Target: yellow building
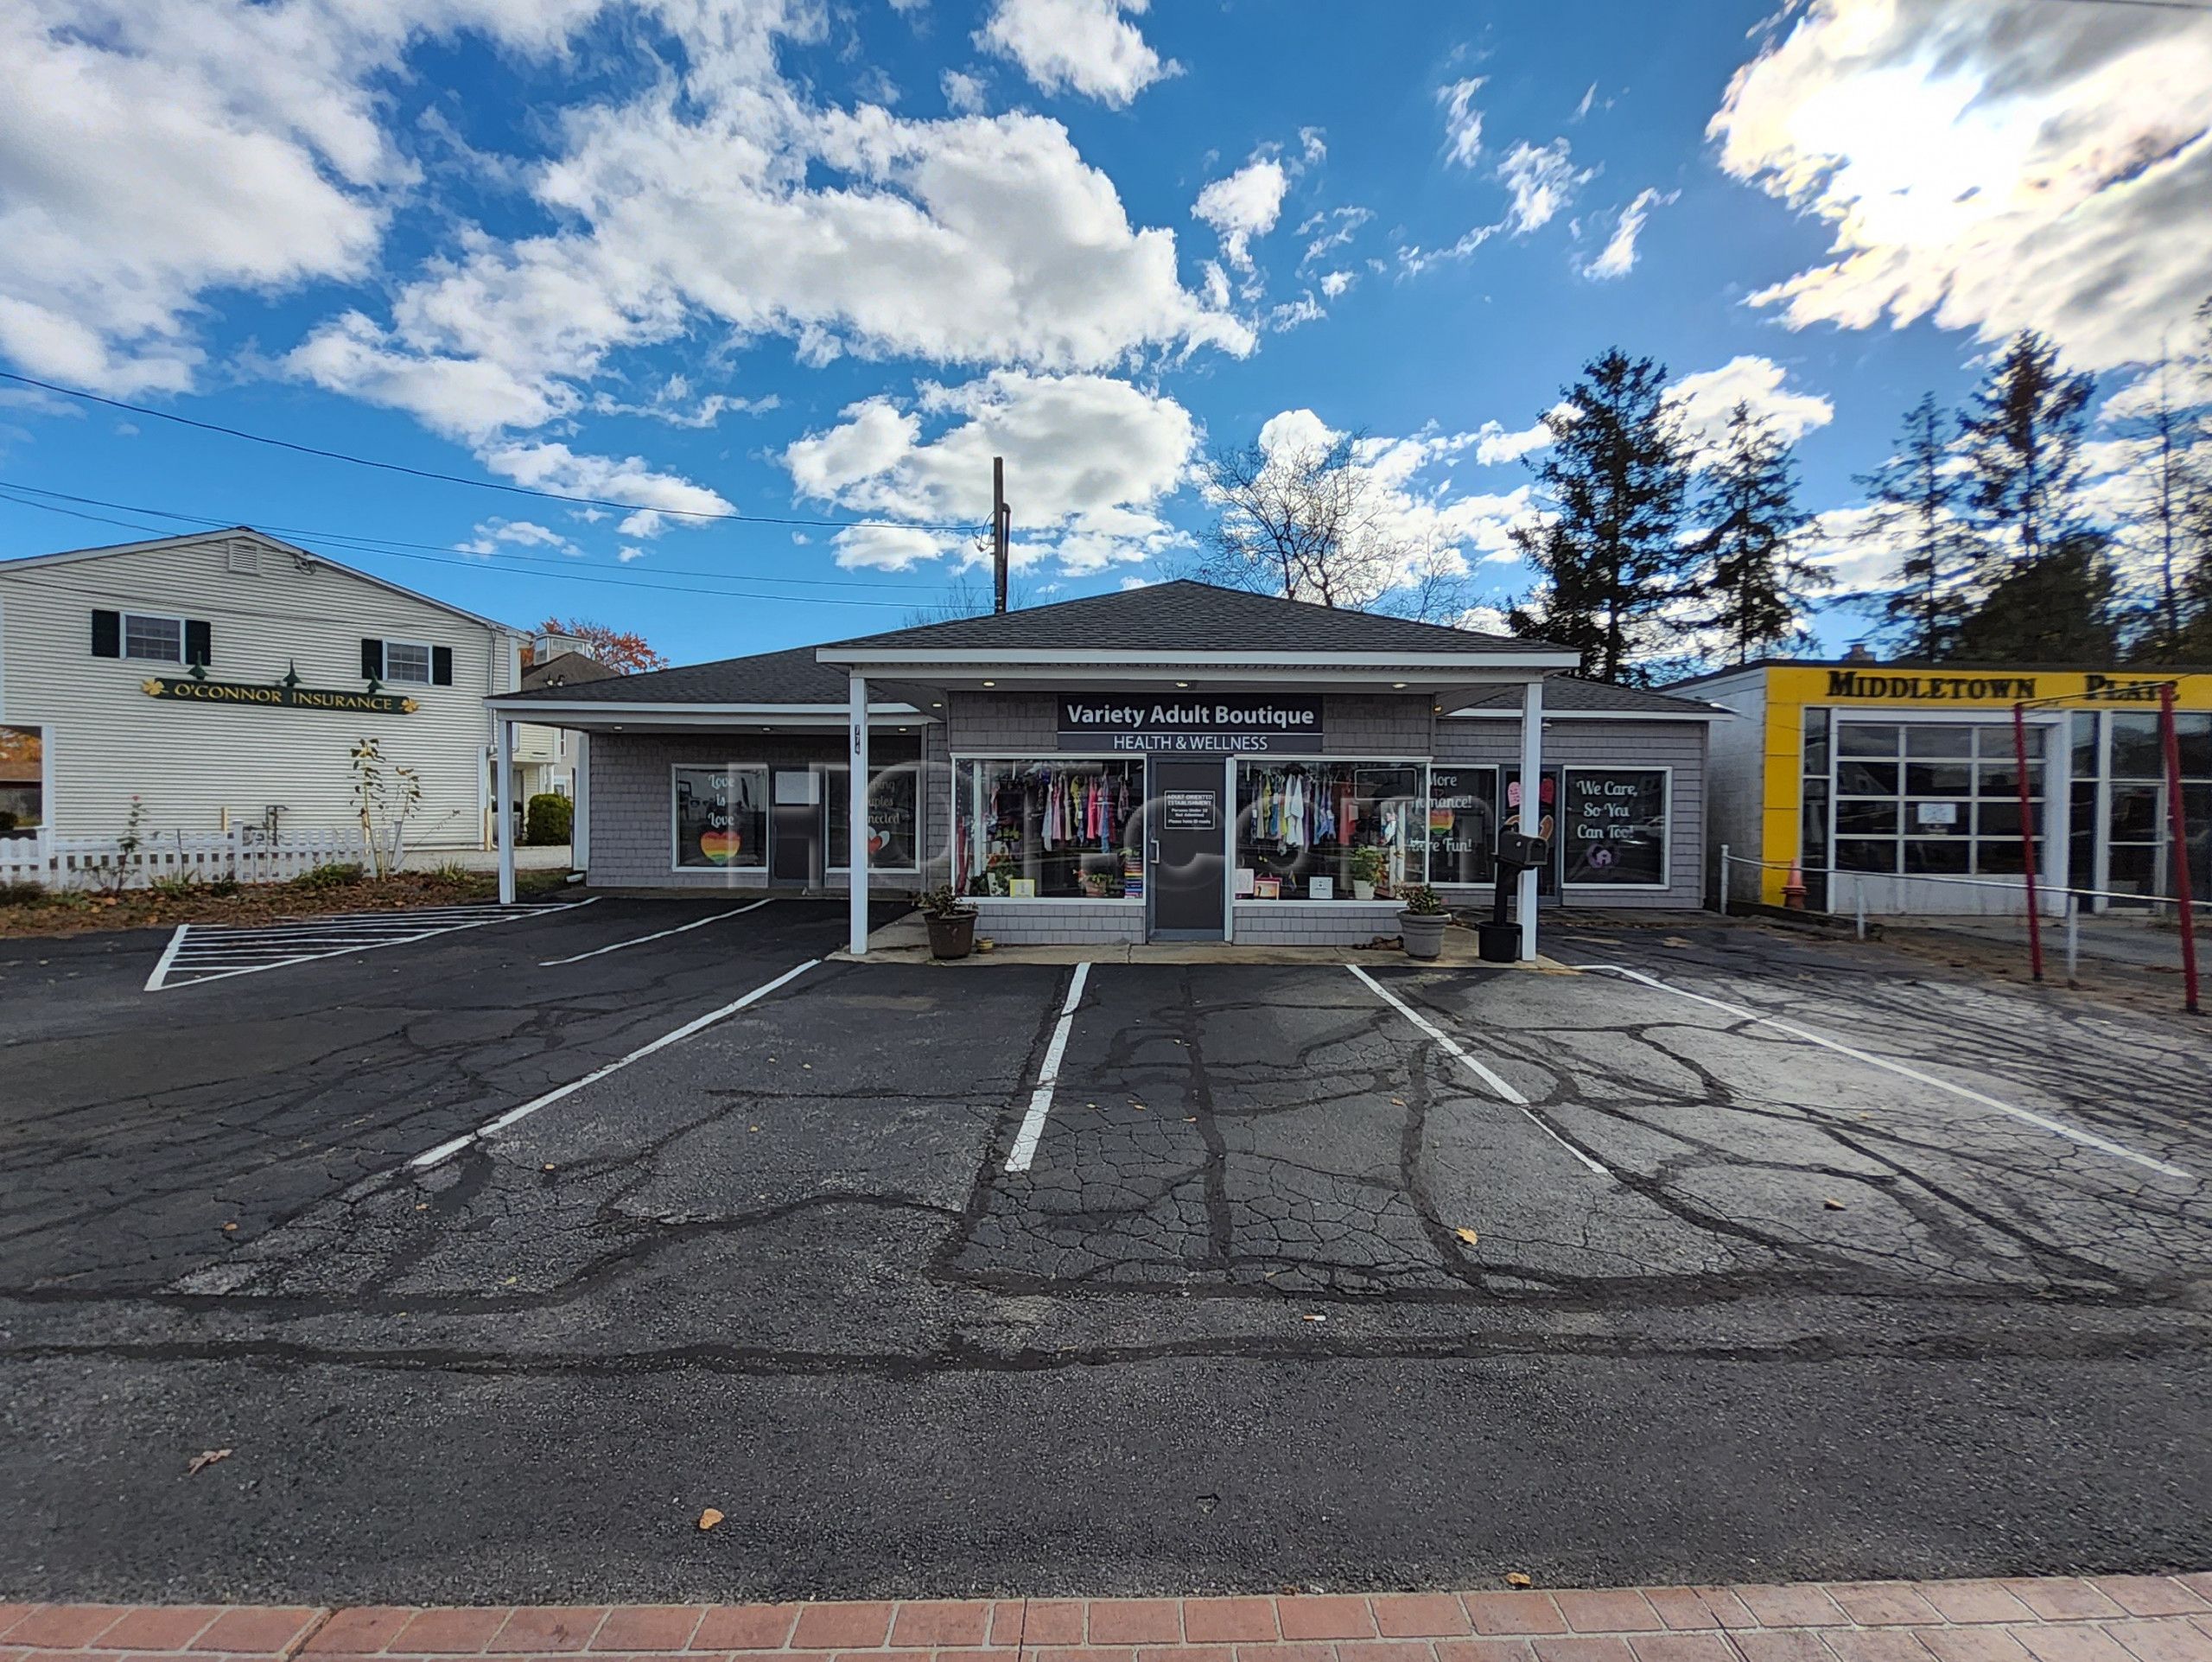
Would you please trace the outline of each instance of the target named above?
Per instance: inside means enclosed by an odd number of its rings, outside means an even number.
[[[1710,748],[1711,888],[1718,894],[1719,849],[1755,865],[1732,872],[1728,898],[1781,905],[1793,864],[1802,870],[1811,907],[1890,914],[2016,913],[2023,908],[2024,847],[2012,712],[2022,707],[2039,882],[2052,891],[2046,906],[2060,910],[2070,888],[2097,911],[2134,896],[2171,895],[2176,873],[2158,723],[2161,684],[2175,684],[2190,873],[2200,901],[2212,890],[2212,672],[1899,665],[1852,660],[1764,660],[1670,687],[1734,710],[1742,719],[1716,728]]]

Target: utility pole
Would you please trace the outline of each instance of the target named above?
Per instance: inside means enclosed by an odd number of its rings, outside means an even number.
[[[1007,610],[1009,561],[1010,511],[1005,499],[1003,456],[994,456],[994,503],[992,529],[994,576],[994,613],[1001,614]]]

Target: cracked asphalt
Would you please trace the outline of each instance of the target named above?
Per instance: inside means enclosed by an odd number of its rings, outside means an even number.
[[[1556,930],[1548,950],[1802,1026],[1927,1076],[1916,1079],[1622,975],[1389,969],[1376,979],[1503,1082],[1504,1093],[1341,967],[1093,965],[1032,1168],[1002,1169],[1069,983],[1065,968],[820,965],[746,1009],[608,1075],[429,1170],[409,1158],[618,1059],[839,944],[838,908],[800,901],[566,966],[540,965],[714,912],[718,904],[604,901],[588,908],[200,987],[141,993],[158,937],[6,944],[0,978],[0,1595],[54,1598],[513,1601],[1476,1585],[1516,1569],[1553,1583],[2176,1570],[2212,1562],[2212,1088],[2204,1025],[1949,973],[1887,951],[1745,925]],[[235,1455],[188,1480],[185,1461],[213,1447]]]

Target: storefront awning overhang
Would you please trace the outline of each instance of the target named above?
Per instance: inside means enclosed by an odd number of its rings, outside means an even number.
[[[523,722],[586,732],[627,732],[736,729],[756,731],[845,729],[850,713],[844,704],[617,704],[605,700],[565,703],[532,697],[486,700],[493,713]],[[935,718],[906,703],[870,703],[868,722],[873,729],[897,731],[917,729]]]

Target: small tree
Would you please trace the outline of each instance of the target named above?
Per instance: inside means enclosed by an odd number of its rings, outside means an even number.
[[[1886,646],[1905,656],[1938,661],[1951,653],[1964,620],[1973,609],[1972,580],[1980,545],[1957,511],[1959,476],[1947,435],[1948,423],[1932,393],[1926,393],[1904,417],[1896,450],[1881,466],[1855,480],[1869,494],[1870,514],[1860,538],[1898,557],[1897,585],[1868,600],[1880,619],[1876,633]]]
[[[2114,620],[2116,582],[2107,538],[2097,532],[2082,530],[2048,547],[2040,560],[2016,564],[1993,588],[1980,607],[1962,622],[1957,642],[1958,655],[1968,660],[2018,664],[2111,663],[2118,657],[2118,632]]]
[[[1580,651],[1583,673],[1604,679],[1644,678],[1630,662],[1648,653],[1668,627],[1664,614],[1688,592],[1694,551],[1684,546],[1678,534],[1689,474],[1689,447],[1664,398],[1667,377],[1663,366],[1612,348],[1586,365],[1580,379],[1563,390],[1561,404],[1541,417],[1553,442],[1531,464],[1546,501],[1541,519],[1514,532],[1515,539],[1540,577],[1536,593],[1510,614],[1513,628]]]
[[[584,641],[594,660],[625,674],[668,668],[668,659],[649,646],[642,634],[578,617],[564,621],[550,614],[538,627],[538,634],[571,636]]]
[[[404,856],[404,823],[419,806],[423,793],[422,782],[415,769],[387,764],[378,737],[364,737],[348,752],[353,776],[353,793],[358,809],[364,844],[372,876],[381,881],[396,870]],[[389,846],[379,845],[375,825],[381,817],[390,826]]]
[[[1707,527],[1695,545],[1704,565],[1697,586],[1702,611],[1694,615],[1693,627],[1718,632],[1738,665],[1808,638],[1800,619],[1812,592],[1828,586],[1827,576],[1797,553],[1808,517],[1796,503],[1795,468],[1789,445],[1769,423],[1740,400],[1730,413],[1722,444],[1703,474],[1699,506]]]

